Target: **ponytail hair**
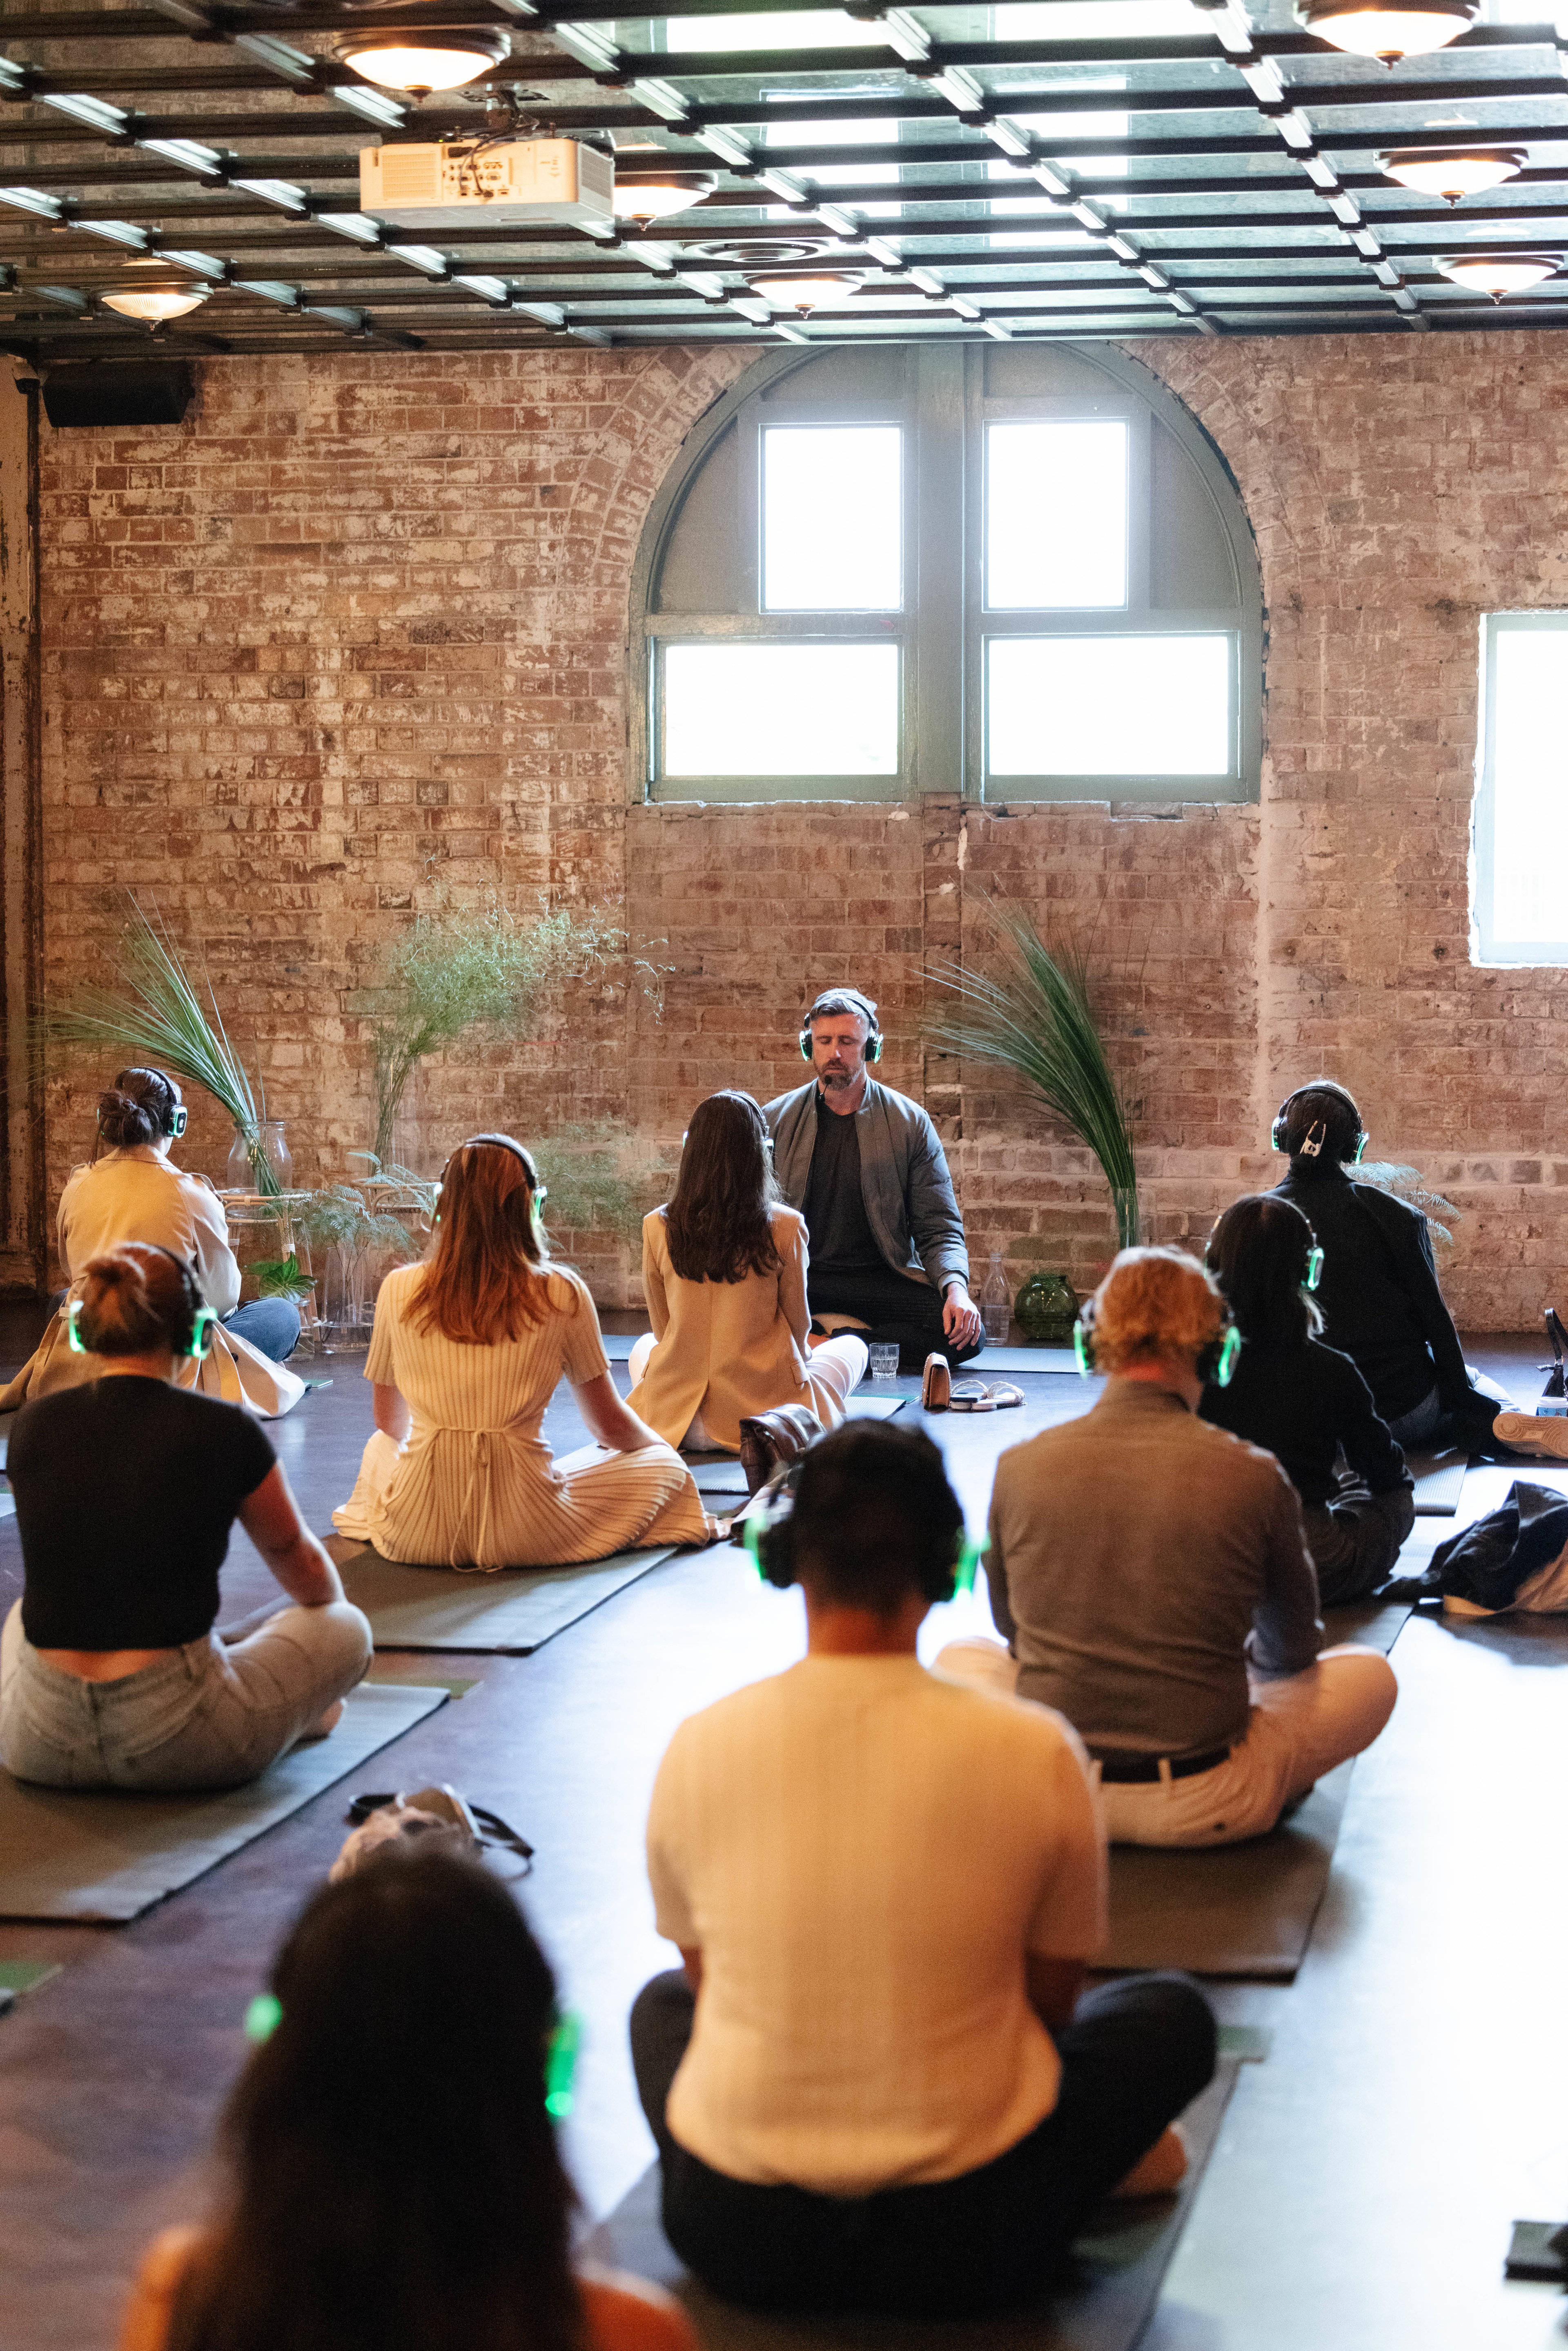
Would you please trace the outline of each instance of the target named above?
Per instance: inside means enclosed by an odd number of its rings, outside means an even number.
[[[90,1353],[111,1358],[169,1350],[177,1355],[190,1353],[196,1316],[204,1302],[193,1271],[169,1249],[153,1244],[129,1241],[90,1260],[84,1270],[76,1327],[83,1348]]]
[[[162,1071],[133,1065],[119,1071],[110,1088],[100,1094],[97,1110],[99,1137],[112,1148],[131,1148],[154,1143],[173,1133],[173,1113],[182,1106],[182,1097],[176,1082]]]

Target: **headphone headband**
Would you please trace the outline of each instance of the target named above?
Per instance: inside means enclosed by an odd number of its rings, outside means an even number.
[[[794,1555],[792,1521],[801,1459],[781,1466],[750,1500],[739,1520],[740,1539],[761,1581],[779,1590],[790,1588],[799,1579]],[[934,1572],[914,1578],[915,1584],[933,1604],[942,1604],[974,1588],[977,1571],[989,1548],[988,1533],[976,1537],[961,1527],[954,1554]]]
[[[172,1353],[188,1360],[203,1360],[211,1351],[214,1332],[222,1319],[204,1299],[193,1267],[160,1243],[144,1244],[156,1249],[175,1266],[182,1278],[183,1304],[186,1320],[183,1346],[171,1340]],[[82,1354],[91,1353],[80,1337],[79,1322],[84,1299],[72,1299],[67,1309],[68,1340],[70,1352]]]
[[[1342,1101],[1347,1113],[1353,1110],[1352,1102],[1340,1088],[1327,1081],[1299,1087],[1287,1095],[1276,1113],[1270,1128],[1270,1147],[1276,1153],[1286,1154],[1289,1115],[1292,1106],[1304,1092],[1331,1092]],[[1299,1155],[1312,1158],[1320,1156],[1327,1139],[1327,1122],[1319,1118],[1314,1121],[1301,1146]],[[1360,1164],[1369,1138],[1356,1112],[1356,1140],[1348,1164]]]
[[[1198,1352],[1195,1369],[1205,1384],[1224,1387],[1229,1384],[1244,1343],[1226,1307],[1223,1329]],[[1095,1369],[1093,1337],[1096,1304],[1092,1297],[1086,1300],[1074,1327],[1073,1343],[1079,1375],[1090,1377]]]

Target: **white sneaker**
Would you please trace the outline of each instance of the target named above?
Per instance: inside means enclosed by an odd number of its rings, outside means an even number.
[[[1493,1424],[1493,1435],[1502,1443],[1521,1450],[1568,1460],[1568,1418],[1558,1416],[1540,1416],[1511,1411],[1500,1413]]]

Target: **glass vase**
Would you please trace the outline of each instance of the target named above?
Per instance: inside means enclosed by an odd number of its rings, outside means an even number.
[[[328,1253],[326,1268],[319,1281],[322,1353],[328,1353],[364,1343],[365,1278],[363,1251],[335,1243]]]
[[[1019,1291],[1013,1311],[1028,1343],[1061,1346],[1071,1345],[1079,1311],[1079,1301],[1070,1280],[1064,1273],[1040,1270],[1030,1276]]]
[[[293,1164],[281,1121],[262,1121],[250,1127],[236,1125],[227,1164],[227,1186],[231,1190],[275,1195],[293,1187]]]

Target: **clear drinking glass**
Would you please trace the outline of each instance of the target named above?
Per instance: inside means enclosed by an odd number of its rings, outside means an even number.
[[[871,1377],[874,1386],[892,1385],[895,1380],[898,1373],[899,1349],[895,1343],[872,1343],[869,1348]]]

